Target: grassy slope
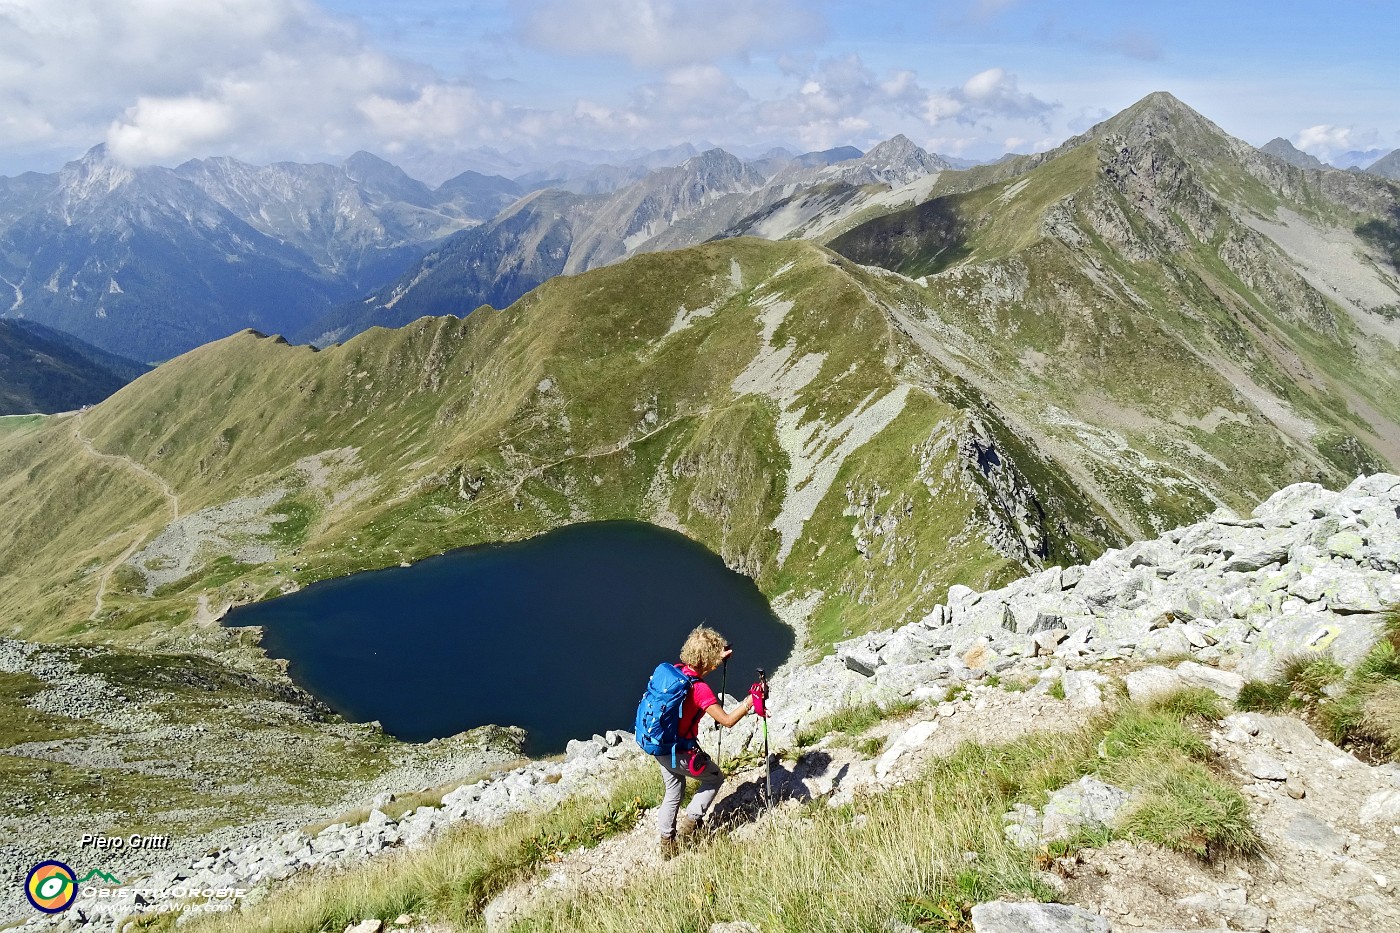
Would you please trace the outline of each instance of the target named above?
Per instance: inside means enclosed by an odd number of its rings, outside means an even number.
[[[170,625],[189,618],[201,594],[216,604],[274,594],[284,586],[401,562],[478,541],[518,539],[573,520],[639,517],[679,526],[753,576],[768,593],[847,590],[845,628],[865,629],[933,602],[956,580],[996,581],[1022,572],[966,526],[978,499],[950,449],[938,465],[954,470],[937,497],[922,485],[915,448],[977,398],[953,392],[954,404],[939,399],[946,377],[915,351],[868,296],[869,285],[815,246],[742,240],[634,260],[624,265],[549,283],[507,310],[481,310],[465,319],[424,319],[398,331],[373,330],[343,345],[318,352],[245,333],[171,361],[87,414],[0,438],[0,466],[9,500],[0,557],[24,569],[0,588],[0,609],[24,637],[159,643],[185,634]],[[845,464],[786,567],[775,562],[779,536],[769,527],[782,504],[788,457],[775,436],[779,404],[765,395],[735,395],[729,386],[757,352],[757,302],[777,295],[795,302],[773,341],[825,356],[820,371],[791,404],[806,422],[836,423],[866,401],[908,381],[919,386],[901,418]],[[87,621],[102,574],[136,540],[155,534],[170,518],[155,483],[122,465],[85,456],[76,438],[80,428],[101,452],[124,455],[156,472],[179,494],[182,514],[275,488],[287,490],[268,537],[279,559],[256,568],[208,558],[196,573],[147,597],[129,567],[112,574],[99,618]],[[859,556],[844,515],[846,481],[912,495],[916,502],[909,562],[876,563]],[[296,465],[301,459],[346,447],[356,451],[321,487]],[[714,310],[685,329],[666,335],[681,308]]]
[[[1343,484],[1353,475],[1395,463],[1394,412],[1400,404],[1400,353],[1362,335],[1345,314],[1322,299],[1215,199],[1218,195],[1264,214],[1285,206],[1318,220],[1352,226],[1361,218],[1304,186],[1289,200],[1237,164],[1224,137],[1199,128],[1200,119],[1167,110],[1166,129],[1137,146],[1157,165],[1180,166],[1179,176],[1161,180],[1162,191],[1124,192],[1112,176],[1124,137],[1070,148],[1027,172],[969,191],[949,194],[865,225],[832,241],[833,248],[859,262],[883,266],[908,276],[928,276],[926,288],[906,283],[899,299],[958,355],[968,378],[1003,407],[1014,424],[1053,451],[1108,512],[1139,532],[1171,527],[1213,508],[1211,497],[1243,509],[1273,488],[1304,479]],[[1099,134],[1134,132],[1131,111]],[[1047,234],[1043,217],[1074,228],[1069,238]],[[1111,243],[1101,231],[1114,215],[1123,222]]]

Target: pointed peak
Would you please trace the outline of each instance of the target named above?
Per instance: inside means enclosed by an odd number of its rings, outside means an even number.
[[[1400,181],[1400,149],[1396,149],[1369,166],[1364,170],[1368,173]]]
[[[1090,130],[1087,134],[1069,142],[1076,143],[1099,139],[1110,133],[1122,135],[1132,143],[1152,139],[1171,139],[1177,145],[1191,151],[1204,150],[1252,148],[1230,136],[1224,130],[1168,92],[1160,91],[1148,95],[1126,109]]]
[[[885,172],[894,169],[927,173],[943,170],[949,167],[942,159],[929,153],[901,133],[877,145],[859,159],[860,163]]]
[[[105,163],[112,161],[106,142],[93,145],[81,158],[77,160],[80,164],[91,165]]]
[[[345,160],[343,164],[348,168],[363,168],[381,170],[389,169],[398,170],[398,167],[376,155],[360,149],[354,153]]]

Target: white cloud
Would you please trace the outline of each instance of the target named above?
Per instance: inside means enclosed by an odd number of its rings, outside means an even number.
[[[376,52],[351,24],[331,16],[309,0],[12,0],[0,4],[0,124],[8,155],[51,153],[69,156],[105,139],[113,156],[133,164],[174,161],[218,152],[250,159],[326,157],[364,146],[389,149],[417,143],[434,144],[450,133],[467,133],[492,111],[470,89],[436,80],[431,73]]]
[[[923,104],[923,116],[931,124],[952,118],[968,124],[991,118],[1023,120],[1033,120],[1043,125],[1050,114],[1058,105],[1040,100],[1030,93],[1020,90],[1018,77],[1002,68],[994,67],[978,73],[967,79],[962,86],[928,95]]]
[[[744,55],[756,50],[783,47],[797,40],[815,38],[822,30],[821,20],[791,0],[597,0],[588,4],[574,0],[536,0],[524,9],[521,33],[526,40],[551,50],[573,54],[616,56],[642,67],[669,67],[707,63]]]
[[[1348,151],[1372,149],[1380,143],[1380,135],[1374,130],[1359,130],[1352,126],[1340,126],[1325,124],[1320,124],[1299,131],[1295,138],[1295,146],[1326,161]]]
[[[916,138],[969,136],[939,124],[974,126],[989,145],[1010,134],[1038,138],[1043,132],[1016,122],[1042,119],[1052,106],[1019,87],[1015,74],[994,67],[949,90],[931,90],[908,68],[877,73],[855,54],[808,60],[782,59],[761,96],[742,84],[716,58],[741,55],[813,28],[792,0],[605,0],[588,5],[593,25],[572,36],[574,47],[668,66],[632,89],[566,86],[537,94],[533,106],[520,106],[500,97],[515,90],[443,80],[429,69],[386,56],[350,22],[330,15],[312,0],[0,0],[0,170],[46,168],[105,140],[112,155],[131,164],[174,164],[189,158],[223,154],[254,162],[335,158],[364,147],[408,164],[451,164],[455,154],[481,145],[541,152],[560,146],[613,149],[711,139],[731,143],[783,141],[820,149],[850,143],[866,145],[901,130]],[[536,17],[553,11],[556,32],[578,19],[573,5],[541,0],[526,9]],[[629,16],[642,17],[645,29],[625,29]]]

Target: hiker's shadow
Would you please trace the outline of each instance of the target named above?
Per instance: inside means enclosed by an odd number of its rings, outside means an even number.
[[[813,750],[794,763],[781,760],[776,755],[770,756],[773,806],[792,799],[804,803],[826,794],[843,779],[850,765],[844,764],[833,774],[828,774],[833,763],[832,755],[822,750]],[[768,809],[767,776],[761,766],[733,776],[728,792],[713,805],[708,822],[717,829],[730,830],[754,821]]]

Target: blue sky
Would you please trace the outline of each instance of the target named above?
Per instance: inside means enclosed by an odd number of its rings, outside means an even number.
[[[10,0],[0,4],[0,173],[52,169],[98,142],[131,164],[174,164],[186,158],[225,154],[253,161],[335,159],[364,147],[430,177],[470,164],[478,147],[494,147],[524,163],[587,150],[638,150],[692,140],[739,147],[780,143],[803,149],[852,144],[864,148],[899,131],[944,154],[982,158],[1051,146],[1154,90],[1169,90],[1234,134],[1258,145],[1280,134],[1323,158],[1400,146],[1400,17],[1388,2],[1051,2],[1044,0],[519,0]]]

